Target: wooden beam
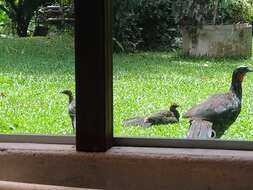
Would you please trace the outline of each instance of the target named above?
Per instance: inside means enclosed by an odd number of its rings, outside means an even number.
[[[78,151],[105,151],[112,146],[112,96],[112,74],[111,29],[111,0],[99,0],[85,1],[75,0],[75,23],[76,73],[77,93],[76,91],[77,101],[77,114],[76,147]]]

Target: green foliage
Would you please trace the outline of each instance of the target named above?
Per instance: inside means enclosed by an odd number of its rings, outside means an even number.
[[[12,30],[13,30],[12,26],[11,21],[6,13],[2,11],[2,13],[0,10],[0,33],[6,35],[8,35],[12,34]]]
[[[185,138],[189,124],[188,120],[181,118],[179,124],[167,125],[161,125],[145,128],[135,126],[123,127],[122,121],[128,118],[138,116],[144,116],[160,109],[167,109],[171,103],[175,102],[181,106],[178,109],[181,115],[194,105],[204,100],[212,94],[226,92],[229,90],[232,72],[238,64],[252,66],[252,59],[228,59],[197,58],[181,57],[174,53],[162,53],[144,52],[146,53],[126,54],[114,54],[113,73],[113,101],[114,135],[124,137],[158,137]],[[222,138],[225,139],[234,139],[253,140],[253,132],[252,125],[253,119],[252,114],[253,100],[252,102],[253,74],[249,73],[243,82],[243,94],[242,111],[234,124],[230,127]]]
[[[253,1],[251,0],[222,0],[220,3],[220,5],[218,11],[218,15],[221,15],[217,18],[217,22],[220,23],[226,23],[230,24],[233,23],[250,22],[252,21],[253,11]]]
[[[175,24],[171,14],[172,0],[159,0],[155,1],[151,0],[137,0],[121,1],[117,0],[113,2],[113,12],[112,16],[113,20],[113,42],[114,51],[125,51],[148,50],[166,50],[174,48],[175,37],[179,35],[176,31],[177,26]]]
[[[205,24],[230,24],[250,22],[252,19],[253,12],[252,9],[253,0],[214,0],[216,1],[210,0],[176,0],[173,6],[173,14],[175,18],[176,23],[178,23],[182,28],[187,30],[192,33],[196,32],[198,28],[200,28]]]
[[[35,10],[37,9],[40,4],[40,0],[17,0],[19,1],[13,0],[2,0],[1,3],[0,9],[5,12],[12,21],[13,24],[16,29],[17,34],[21,37],[23,37],[27,36],[27,29],[30,21],[33,15]]]
[[[6,20],[7,16],[5,12],[0,12],[0,22],[2,22]]]
[[[179,33],[175,24],[174,19],[172,13],[172,5],[173,1],[167,0],[155,0],[157,1],[149,0],[141,0],[138,6],[136,11],[138,15],[138,24],[142,29],[141,34],[143,41],[142,45],[142,49],[147,50],[168,50],[174,47],[174,41],[175,37],[179,35]]]
[[[22,37],[26,37],[29,24],[34,14],[34,13],[38,8],[40,6],[46,3],[53,2],[53,0],[0,0],[0,10],[2,10],[11,20],[13,24],[13,25],[16,29],[18,36]]]
[[[139,50],[169,50],[174,49],[177,45],[178,37],[180,36],[179,31],[179,26],[183,29],[185,29],[194,34],[195,32],[205,24],[231,24],[249,22],[253,21],[253,0],[186,0],[178,0],[174,1],[170,0],[135,0],[123,1],[115,0],[113,3],[113,47],[114,51],[122,51],[129,52]]]
[[[55,0],[55,3],[58,3],[63,6],[69,6],[74,4],[74,0]]]
[[[137,46],[142,42],[141,34],[141,30],[142,30],[137,24],[138,19],[138,15],[134,12],[138,4],[138,1],[134,0],[115,0],[113,1],[112,2],[112,16],[113,30],[112,28],[113,34],[113,47],[114,51],[127,51],[136,50]]]
[[[187,30],[192,33],[196,32],[196,29],[200,27],[207,22],[208,18],[207,18],[210,13],[210,9],[212,9],[208,6],[212,5],[213,0],[190,0],[186,1],[182,0],[176,0],[173,5],[173,13],[176,23],[178,23],[182,28]]]

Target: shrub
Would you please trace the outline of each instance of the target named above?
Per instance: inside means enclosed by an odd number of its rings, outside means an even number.
[[[115,0],[113,3],[113,51],[123,51],[150,50],[165,50],[170,49],[175,47],[175,37],[179,34],[173,18],[172,17],[172,0],[132,0],[124,1]]]
[[[207,24],[232,24],[244,22],[251,22],[252,18],[252,8],[253,0],[214,0],[216,1],[210,0],[176,0],[173,6],[173,14],[175,18],[176,23],[178,23],[182,28],[187,30],[192,33],[197,31],[196,30],[202,27],[202,25]]]
[[[135,14],[135,9],[137,6],[137,0],[129,0],[125,1],[119,0],[114,0],[112,4],[112,22],[113,24],[112,28],[113,34],[113,50],[116,51],[132,51],[136,49],[139,42],[141,42],[141,37],[140,32],[141,28],[138,28],[137,23],[138,17],[136,13]]]
[[[222,0],[219,7],[218,12],[219,17],[217,18],[217,22],[219,23],[223,23],[227,24],[245,22],[251,22],[252,20],[253,12],[252,8],[253,2],[252,0]]]
[[[232,24],[246,22],[252,22],[253,18],[253,0],[174,0],[129,0],[125,1],[119,0],[113,0],[113,50],[116,51],[127,51],[125,52],[140,50],[170,50],[177,47],[180,34],[179,27],[187,30],[191,33],[195,32],[205,24]]]
[[[145,50],[154,50],[152,49],[161,50],[166,50],[170,49],[174,47],[175,37],[179,35],[172,13],[172,0],[142,0],[137,8],[138,12],[138,25],[142,28],[141,33],[142,38],[143,42],[141,47]]]

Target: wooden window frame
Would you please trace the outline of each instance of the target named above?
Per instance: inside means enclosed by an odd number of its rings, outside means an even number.
[[[111,41],[112,37],[111,32],[111,0],[91,0],[89,1],[75,0],[75,39],[76,81],[77,85],[76,89],[77,113],[76,145],[77,151],[105,151],[111,147],[113,142],[112,113],[112,62]]]
[[[112,25],[111,20],[111,0],[95,0],[89,1],[75,0],[76,27],[75,42],[76,70],[77,94],[77,122],[76,145],[77,151],[99,152],[107,150],[113,146],[130,146],[153,147],[170,147],[193,148],[238,149],[253,150],[253,141],[227,140],[200,140],[178,139],[156,138],[131,138],[113,137],[113,125],[112,76],[112,33],[111,29]]]
[[[222,149],[253,150],[253,141],[233,140],[200,140],[157,138],[135,138],[113,137],[113,111],[112,67],[112,55],[111,6],[112,0],[95,0],[89,1],[75,0],[75,63],[76,85],[77,117],[77,123],[76,136],[40,135],[10,135],[0,134],[0,142],[31,143],[60,144],[76,144],[76,151],[97,152],[103,152],[114,146],[162,147],[175,148],[197,148]]]

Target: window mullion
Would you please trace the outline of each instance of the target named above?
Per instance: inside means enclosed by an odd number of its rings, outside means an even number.
[[[111,12],[111,0],[101,0],[87,1],[75,0],[76,28],[75,34],[76,62],[76,76],[77,90],[76,94],[77,108],[77,119],[76,142],[77,151],[105,151],[112,146],[112,66],[111,39],[111,20],[110,16]]]

